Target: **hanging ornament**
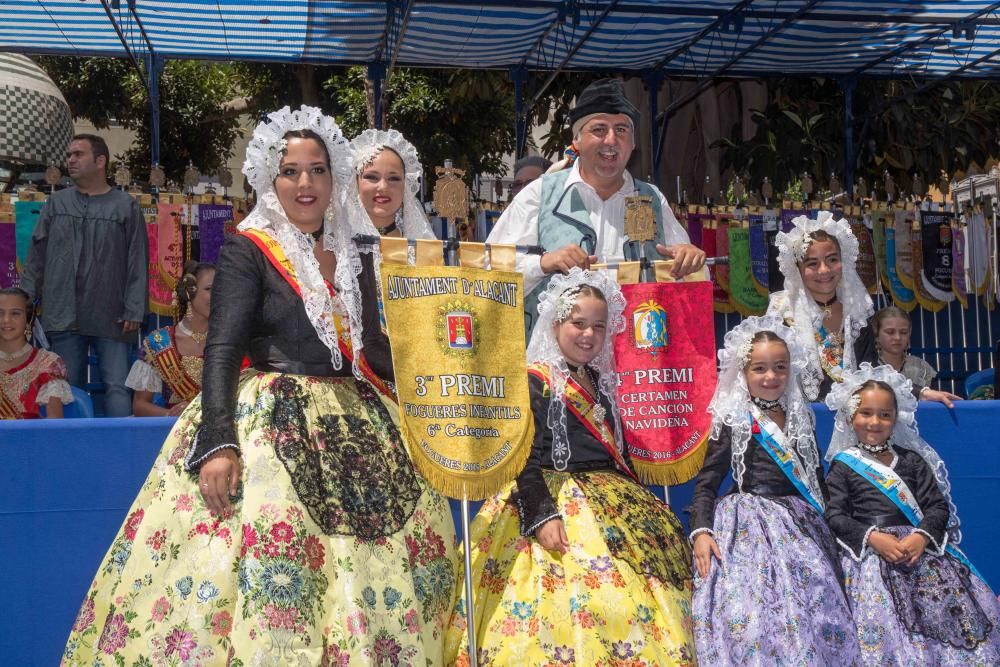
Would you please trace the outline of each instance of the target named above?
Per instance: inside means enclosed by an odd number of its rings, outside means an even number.
[[[164,170],[158,163],[154,163],[150,170],[149,181],[151,186],[158,188],[163,188],[166,182],[166,178]]]
[[[184,184],[186,188],[191,189],[197,186],[200,181],[200,174],[198,170],[191,161],[189,163],[184,173]]]
[[[123,189],[131,183],[131,173],[127,166],[124,162],[119,162],[115,172],[114,178],[116,185]]]
[[[435,172],[438,178],[435,184],[433,200],[436,213],[443,218],[456,220],[467,218],[469,209],[468,196],[468,190],[462,178],[466,171],[453,167],[452,160],[445,160],[445,166],[435,167]]]
[[[62,171],[57,165],[49,165],[44,174],[44,180],[48,185],[53,186],[59,184],[62,179]]]

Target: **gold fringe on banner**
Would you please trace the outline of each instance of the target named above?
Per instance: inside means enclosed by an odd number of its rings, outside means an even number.
[[[487,259],[485,243],[471,242],[463,242],[459,244],[458,253],[459,265],[463,267],[468,267],[482,269],[487,269]]]
[[[415,264],[418,266],[444,266],[443,243],[437,240],[421,239],[416,239],[416,255]]]
[[[508,244],[491,244],[489,253],[490,255],[490,266],[491,270],[511,271],[516,271],[516,246]]]
[[[393,264],[401,264],[405,265],[409,263],[408,258],[408,243],[407,239],[399,237],[381,237],[380,241],[380,245],[383,262],[387,262]]]
[[[632,458],[633,466],[640,480],[645,484],[652,485],[673,486],[686,483],[696,476],[703,466],[707,451],[708,434],[706,434],[692,449],[686,457],[668,464],[654,464]]]
[[[656,282],[662,282],[666,283],[673,282],[697,282],[706,280],[704,271],[700,271],[688,274],[679,279],[673,277],[671,273],[674,260],[656,260],[653,263]]]

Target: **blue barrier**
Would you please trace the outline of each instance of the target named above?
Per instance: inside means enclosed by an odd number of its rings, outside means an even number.
[[[5,462],[0,483],[0,571],[5,574],[8,611],[0,619],[0,654],[9,665],[57,665],[60,653],[85,592],[172,425],[174,418],[134,418],[15,421],[0,421],[0,455]],[[995,508],[1000,502],[1000,446],[996,446],[1000,415],[1000,403],[986,401],[961,403],[952,412],[936,404],[921,404],[918,416],[922,434],[937,448],[949,467],[955,501],[958,506],[965,538],[962,547],[991,584],[1000,585],[1000,531],[996,530]],[[694,482],[669,489],[671,503],[685,525]],[[823,407],[817,410],[820,447],[825,447],[832,429],[831,414]],[[456,525],[460,526],[457,502],[452,504]]]

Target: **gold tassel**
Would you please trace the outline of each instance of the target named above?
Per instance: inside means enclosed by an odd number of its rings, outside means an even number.
[[[640,480],[645,484],[671,486],[683,484],[692,479],[702,468],[707,451],[707,444],[708,436],[705,436],[685,458],[679,461],[665,464],[657,464],[633,459],[633,465]]]

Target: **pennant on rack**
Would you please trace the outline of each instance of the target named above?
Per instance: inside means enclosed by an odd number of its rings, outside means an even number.
[[[916,297],[912,290],[908,288],[901,282],[897,270],[897,252],[900,245],[904,246],[909,250],[909,231],[904,229],[905,234],[898,244],[894,212],[888,211],[886,217],[882,218],[884,222],[883,229],[885,244],[886,271],[884,285],[889,291],[895,305],[907,312],[911,312],[916,307]]]
[[[201,203],[198,209],[200,235],[199,252],[199,262],[217,263],[218,255],[224,240],[226,226],[231,225],[233,218],[233,207],[230,203],[218,204],[211,204]]]
[[[978,295],[983,295],[990,277],[989,247],[989,232],[985,217],[981,211],[969,211],[966,216],[967,221],[966,230],[966,259],[968,267],[969,292]]]
[[[167,284],[160,270],[160,225],[158,215],[158,206],[154,198],[149,195],[141,195],[139,199],[140,209],[144,218],[148,243],[148,307],[149,311],[161,316],[168,315],[172,316],[172,289]]]
[[[686,217],[686,226],[691,244],[702,249],[704,248],[703,239],[703,230],[705,215],[691,210],[693,207],[688,207]]]
[[[878,291],[878,274],[871,230],[860,220],[855,218],[850,221],[851,228],[859,244],[859,254],[856,266],[858,274],[869,293],[873,295]]]
[[[928,290],[923,279],[924,268],[923,264],[922,231],[919,221],[913,220],[911,230],[911,245],[913,264],[914,292],[918,302],[922,308],[931,312],[938,312],[946,306],[945,302],[938,299]]]
[[[955,298],[952,288],[954,267],[952,260],[954,241],[952,224],[954,217],[951,212],[941,212],[921,211],[919,223],[921,264],[920,281],[926,293],[938,302],[947,303]]]
[[[752,285],[759,295],[765,298],[769,296],[768,251],[766,228],[767,224],[774,224],[776,229],[777,216],[772,209],[759,214],[750,214],[749,219],[748,239]]]
[[[952,279],[951,286],[952,292],[963,308],[968,308],[968,286],[966,282],[966,274],[967,268],[965,247],[966,243],[966,236],[964,225],[953,217],[951,223],[953,241],[952,246]]]
[[[914,216],[913,212],[898,208],[894,210],[895,267],[898,280],[906,289],[912,291],[914,287],[914,280],[913,259],[911,238],[912,234],[912,223]]]
[[[734,312],[733,308],[729,301],[729,294],[719,283],[718,271],[719,266],[714,265],[709,267],[710,278],[713,285],[713,305],[715,312],[726,314]],[[702,219],[703,228],[702,241],[702,248],[708,257],[718,256],[718,236],[714,227],[716,221],[710,216],[706,215]]]
[[[495,245],[490,260],[492,270],[474,267],[486,265],[484,244],[459,244],[462,267],[442,267],[443,245],[438,241],[417,241],[416,266],[407,265],[406,239],[382,239],[381,293],[392,352],[399,407],[400,428],[419,473],[439,492],[455,498],[483,499],[496,493],[519,474],[531,449],[534,427],[528,390],[523,319],[523,279],[514,269],[515,249]]]
[[[728,246],[729,264],[729,293],[731,306],[742,316],[756,315],[763,314],[766,310],[769,296],[760,294],[755,285],[752,274],[751,267],[750,226],[747,220],[730,225],[728,230],[729,240]],[[764,260],[766,266],[766,254]]]
[[[19,271],[23,270],[31,240],[32,235],[45,201],[30,201],[18,201],[14,204],[16,253]]]
[[[14,209],[8,200],[0,202],[0,288],[18,287],[20,283],[17,262],[16,227],[14,213]]]
[[[704,279],[687,281],[628,284],[621,286],[626,299],[626,330],[615,339],[616,364],[619,376],[618,404],[625,441],[639,477],[646,483],[670,485],[682,484],[696,475],[703,463],[711,422],[707,409],[716,385],[715,337],[704,333],[713,331],[712,284]],[[669,279],[666,262],[656,262],[658,280]]]
[[[184,212],[184,196],[175,194],[161,195],[161,200],[157,205],[157,255],[158,270],[161,280],[168,290],[173,290],[182,273],[184,259],[183,254],[183,240],[182,223]]]
[[[729,256],[729,228],[733,218],[729,215],[717,215],[711,223],[715,231],[716,239],[716,256]],[[717,283],[729,294],[730,289],[730,268],[728,264],[720,264],[715,267],[715,275]]]

